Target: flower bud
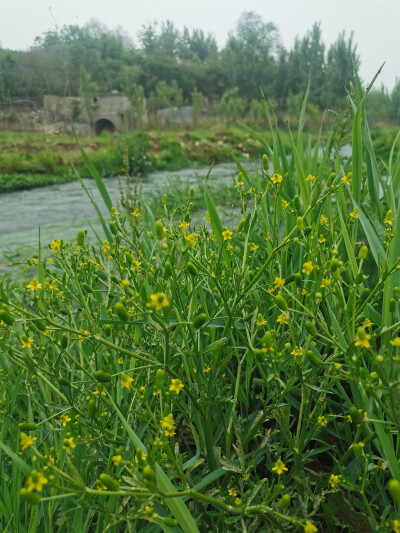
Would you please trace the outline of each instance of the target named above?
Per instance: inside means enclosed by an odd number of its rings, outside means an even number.
[[[322,360],[316,355],[314,353],[312,350],[307,350],[306,352],[306,356],[310,363],[315,366],[319,366],[322,364]]]
[[[326,183],[327,187],[330,187],[336,176],[336,173],[335,172],[331,172],[329,176]]]
[[[207,316],[205,313],[201,313],[195,317],[193,321],[193,324],[196,329],[199,329],[203,325],[207,318]]]
[[[191,187],[189,191],[189,197],[192,198],[194,197],[195,192],[194,187]]]
[[[270,331],[266,331],[262,339],[263,345],[267,348],[273,347],[272,346],[273,344],[273,340],[272,335]]]
[[[262,163],[264,171],[267,172],[269,171],[269,160],[267,155],[265,154],[263,154],[262,159]]]
[[[167,194],[163,194],[162,199],[162,204],[165,206],[167,203]]]
[[[396,300],[394,298],[390,298],[388,306],[389,310],[390,313],[394,313],[396,309]]]
[[[167,526],[171,526],[173,527],[178,525],[178,521],[175,519],[168,517],[164,517],[164,524]]]
[[[95,377],[97,381],[103,383],[108,382],[112,381],[111,380],[112,375],[100,369],[94,373],[94,377]]]
[[[160,368],[156,370],[155,385],[156,389],[161,390],[164,388],[164,370]]]
[[[118,231],[118,228],[115,222],[114,221],[110,221],[109,225],[111,232],[113,235],[117,235]]]
[[[396,480],[392,479],[391,479],[388,484],[388,488],[391,495],[393,499],[396,503],[398,505],[400,505],[400,482]]]
[[[36,429],[37,428],[37,424],[33,423],[19,423],[18,426],[19,429],[23,431],[32,431]]]
[[[104,334],[107,336],[108,336],[112,333],[111,332],[112,329],[110,324],[105,324],[103,327]]]
[[[398,287],[394,287],[393,292],[393,297],[397,300],[399,300],[400,298],[400,288]]]
[[[77,234],[77,241],[76,241],[79,246],[83,246],[85,243],[85,234],[84,230],[79,230]]]
[[[330,266],[330,270],[333,274],[339,268],[339,264],[340,264],[338,259],[335,258],[331,260]]]
[[[194,277],[198,274],[198,272],[197,268],[192,262],[188,262],[186,265],[186,268],[190,275]]]
[[[365,245],[360,248],[358,256],[359,259],[364,260],[367,258],[368,250],[367,245],[366,247]]]
[[[240,232],[243,228],[245,224],[246,220],[246,218],[245,220],[244,218],[240,220],[237,226],[237,231]]]
[[[109,489],[114,491],[119,489],[119,481],[115,480],[110,476],[108,474],[102,473],[99,477],[100,481]]]
[[[354,443],[352,446],[352,448],[354,455],[356,458],[360,458],[362,455],[362,448],[358,443]]]
[[[167,278],[171,277],[173,272],[171,264],[169,261],[166,261],[164,265],[164,277]]]
[[[114,310],[115,312],[121,320],[126,321],[129,319],[129,314],[127,310],[124,305],[120,302],[117,302],[114,307]]]
[[[87,407],[87,411],[88,417],[92,419],[95,417],[96,413],[96,403],[94,399],[91,399],[88,403]]]
[[[295,195],[293,199],[293,204],[296,211],[300,211],[300,199],[299,195]]]
[[[283,311],[286,311],[288,307],[286,302],[283,296],[279,294],[275,297],[275,303],[278,308]]]
[[[305,323],[305,327],[307,331],[310,335],[316,335],[317,331],[315,325],[310,321],[306,321]]]
[[[288,494],[284,494],[280,499],[278,503],[278,506],[283,509],[288,507],[290,504],[290,497]]]
[[[145,465],[142,471],[143,477],[146,481],[154,481],[155,479],[155,475],[153,470],[150,465]]]
[[[160,222],[159,220],[155,222],[155,229],[156,235],[158,240],[162,240],[164,237],[164,227],[161,221]]]
[[[296,224],[297,228],[299,231],[303,230],[304,225],[303,224],[303,217],[299,216],[298,218],[297,216]]]

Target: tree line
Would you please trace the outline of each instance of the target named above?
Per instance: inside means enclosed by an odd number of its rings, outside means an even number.
[[[354,71],[361,63],[352,35],[339,34],[335,42],[328,48],[323,43],[320,25],[316,24],[288,50],[282,45],[279,31],[273,23],[266,23],[255,12],[244,12],[222,48],[218,48],[215,38],[200,29],[178,31],[172,22],[152,23],[142,27],[136,45],[120,31],[110,31],[99,23],[92,22],[82,27],[70,25],[55,31],[49,31],[37,38],[29,51],[14,51],[0,48],[0,103],[4,105],[19,99],[40,104],[44,94],[91,97],[96,94],[118,90],[128,95],[134,107],[139,108],[146,97],[149,110],[155,110],[165,107],[179,107],[186,104],[201,108],[205,99],[212,104],[218,103],[222,114],[239,115],[246,110],[257,114],[261,90],[281,109],[289,111],[298,105],[310,81],[309,103],[317,109],[340,109],[344,107],[347,93],[353,80]],[[390,94],[383,89],[371,97],[375,106],[384,107],[388,118],[400,119],[400,80]]]

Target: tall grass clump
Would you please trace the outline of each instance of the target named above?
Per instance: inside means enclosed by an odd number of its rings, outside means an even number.
[[[345,161],[319,144],[303,143],[304,104],[290,153],[285,149],[270,110],[266,105],[272,136],[255,176],[240,167],[233,189],[236,195],[237,223],[226,228],[206,183],[192,190],[179,203],[165,193],[159,201],[162,215],[155,220],[144,199],[130,209],[115,210],[98,175],[96,180],[110,212],[110,223],[103,221],[107,239],[93,246],[83,230],[72,243],[54,239],[49,245],[52,257],[28,265],[22,282],[4,278],[0,291],[1,342],[0,522],[2,531],[41,532],[180,532],[342,531],[400,531],[400,324],[399,320],[400,274],[399,158],[393,150],[385,166],[375,158],[363,104],[361,88],[353,101],[352,157]],[[192,222],[199,195],[206,206],[199,225]]]

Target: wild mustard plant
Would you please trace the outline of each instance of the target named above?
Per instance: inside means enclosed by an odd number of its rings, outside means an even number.
[[[160,200],[162,219],[156,221],[145,208],[111,210],[108,240],[93,245],[82,230],[73,244],[54,239],[49,245],[50,262],[42,258],[26,266],[25,281],[4,279],[0,289],[2,410],[1,449],[3,463],[1,520],[18,528],[36,527],[39,531],[147,531],[149,521],[159,530],[177,526],[184,532],[281,530],[286,527],[305,532],[322,531],[345,525],[354,531],[397,530],[400,517],[398,512],[400,399],[399,234],[398,197],[386,183],[384,212],[372,216],[367,181],[356,201],[352,193],[352,161],[312,157],[297,138],[291,163],[277,142],[269,154],[275,170],[270,175],[268,155],[263,156],[258,175],[248,175],[242,167],[232,186],[237,199],[237,225],[224,227],[206,184],[203,196],[209,214],[196,223],[196,192],[191,189],[182,205],[167,195]],[[7,504],[11,496],[18,502],[20,513],[10,514]]]

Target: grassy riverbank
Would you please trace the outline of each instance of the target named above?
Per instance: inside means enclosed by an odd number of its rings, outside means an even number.
[[[86,137],[79,139],[82,147],[89,156],[102,176],[130,174],[138,175],[157,170],[176,170],[195,165],[200,165],[230,161],[232,156],[232,151],[240,157],[247,158],[261,150],[261,145],[242,129],[231,128],[223,130],[203,129],[184,132],[136,132],[121,136],[104,134],[98,137]],[[0,136],[0,191],[14,190],[70,181],[75,180],[74,166],[82,176],[89,176],[78,147],[71,136],[47,135],[38,133],[2,132]]]

